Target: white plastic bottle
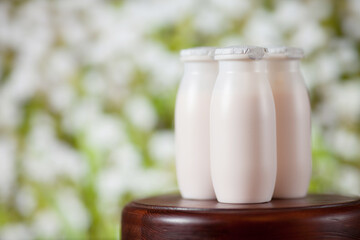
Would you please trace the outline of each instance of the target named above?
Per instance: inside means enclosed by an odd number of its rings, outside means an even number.
[[[267,58],[268,74],[269,80],[271,85],[275,103],[277,124],[277,176],[275,188],[274,197],[279,198],[297,198],[304,197],[307,192],[311,176],[312,161],[311,154],[311,111],[309,97],[300,68],[300,60],[304,54],[302,49],[285,47],[272,47],[267,49],[266,60]]]
[[[211,95],[218,71],[218,65],[214,58],[214,54],[215,48],[209,47],[202,47],[198,48],[187,49],[180,51],[181,59],[184,63],[184,74],[180,84],[176,100],[175,119],[176,160],[176,166],[177,178],[180,191],[183,198],[194,199],[214,199],[215,195],[212,184],[210,170],[209,127],[209,120]]]
[[[215,51],[215,59],[219,60],[219,72],[212,96],[210,119],[211,173],[217,200],[224,203],[257,203],[270,201],[274,190],[276,175],[276,132],[275,107],[270,85],[267,78],[265,61],[262,60],[264,53],[264,48],[249,46],[221,48]]]

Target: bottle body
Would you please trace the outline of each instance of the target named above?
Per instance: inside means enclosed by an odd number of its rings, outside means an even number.
[[[217,61],[203,61],[201,62],[185,62],[184,75],[181,81],[176,100],[175,115],[175,130],[176,152],[176,166],[177,178],[180,191],[183,198],[194,199],[214,199],[215,195],[211,179],[210,170],[210,135],[209,130],[210,106],[211,96],[218,70]]]
[[[218,201],[226,203],[257,203],[270,201],[274,190],[276,175],[276,133],[275,110],[271,88],[267,79],[265,61],[243,60],[219,61],[219,74],[213,92],[211,105],[210,124],[211,169],[214,188]]]
[[[300,71],[300,64],[298,59],[270,59],[267,61],[268,69],[268,75],[274,98],[276,111],[277,129],[277,162],[278,166],[274,197],[279,198],[298,198],[306,196],[311,176],[312,163],[311,154],[311,111],[309,98],[303,77]]]

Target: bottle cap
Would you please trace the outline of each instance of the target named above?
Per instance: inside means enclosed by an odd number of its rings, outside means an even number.
[[[267,47],[265,56],[266,58],[277,59],[285,58],[296,59],[300,59],[304,57],[304,50],[300,48],[291,47],[281,46],[277,46],[275,47]]]
[[[262,59],[265,53],[265,49],[261,47],[244,45],[242,46],[233,46],[222,48],[217,48],[215,51],[215,59],[217,60],[232,59],[247,59],[258,60]]]
[[[184,49],[180,51],[180,57],[182,61],[209,61],[214,60],[214,53],[216,48],[214,47],[196,47],[194,48]]]

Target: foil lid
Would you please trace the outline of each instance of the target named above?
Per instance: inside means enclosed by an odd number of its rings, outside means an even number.
[[[196,47],[194,48],[184,49],[180,51],[180,55],[181,59],[185,61],[188,60],[202,60],[200,59],[208,60],[212,60],[214,59],[215,47]]]
[[[266,56],[270,58],[273,57],[285,57],[293,59],[300,59],[304,57],[304,50],[300,48],[290,47],[282,46],[279,46],[275,47],[270,47],[266,48]]]
[[[219,48],[215,50],[215,59],[230,59],[245,58],[249,58],[255,60],[257,60],[262,59],[265,53],[265,49],[261,47],[253,46],[249,46],[243,45],[245,46],[234,46],[222,48]]]

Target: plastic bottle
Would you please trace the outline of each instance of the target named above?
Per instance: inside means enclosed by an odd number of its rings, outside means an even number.
[[[180,191],[183,198],[194,199],[214,199],[215,195],[211,179],[210,168],[209,129],[210,107],[211,95],[218,71],[218,66],[217,61],[214,61],[214,52],[215,48],[209,47],[194,48],[182,50],[180,54],[181,58],[184,63],[184,74],[180,84],[176,100],[175,119],[176,157],[176,166],[177,178]]]
[[[274,190],[276,175],[276,133],[275,108],[271,88],[267,78],[265,61],[263,59],[265,48],[250,46],[239,46],[239,47],[218,48],[215,53],[215,59],[219,61],[219,72],[213,92],[211,104],[210,125],[211,167],[212,178],[217,200],[224,203],[257,203],[270,201]]]
[[[306,195],[311,176],[312,161],[311,154],[311,111],[309,97],[300,68],[300,60],[304,54],[302,49],[285,47],[272,47],[267,49],[266,60],[269,80],[271,85],[275,103],[277,124],[277,176],[274,194],[275,198],[300,198]]]

